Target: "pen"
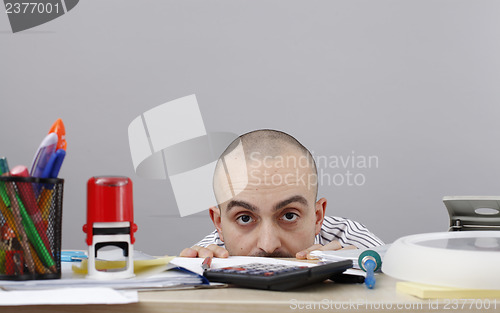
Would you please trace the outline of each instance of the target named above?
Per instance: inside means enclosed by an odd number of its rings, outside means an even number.
[[[33,261],[36,272],[43,274],[51,271],[44,267],[35,250],[35,243],[37,239],[33,238],[37,235],[31,235],[30,232],[25,230],[25,223],[22,218],[19,206],[23,206],[17,194],[15,196],[20,203],[16,202],[17,211],[21,217],[19,224],[11,211],[16,209],[11,207],[11,202],[6,189],[6,183],[2,181],[0,183],[0,195],[3,201],[0,201],[0,210],[8,224],[14,231],[17,238],[25,238],[32,242],[24,246],[23,243],[20,239],[21,246],[25,252],[31,254],[24,258],[28,263],[29,268],[31,271],[31,259]],[[0,157],[0,174],[9,175],[9,169],[6,157]],[[47,263],[51,262],[44,262]]]
[[[33,258],[35,266],[36,271],[40,274],[44,274],[51,273],[51,270],[50,270],[44,266],[37,253],[32,243],[29,244],[31,254]]]
[[[43,188],[38,199],[37,203],[39,207],[41,210],[42,216],[44,223],[47,223],[50,213],[50,209],[51,201],[53,193],[53,189],[49,189]]]
[[[5,274],[6,272],[5,264],[6,262],[6,253],[11,250],[12,246],[12,242],[16,235],[12,233],[12,228],[7,224],[2,225],[0,228],[0,274]]]
[[[8,251],[8,247],[2,242],[0,240],[0,274],[4,274],[5,273],[5,269],[6,253]]]
[[[15,185],[12,181],[6,184],[7,192],[10,198],[10,203],[12,206],[12,210],[17,229],[21,236],[20,240],[29,269],[34,269],[34,263],[26,236],[33,245],[43,263],[54,273],[57,271],[54,260],[53,260],[49,246],[46,246],[29,215],[28,214],[21,200],[15,190]],[[46,235],[44,234],[46,239]]]
[[[5,187],[5,182],[1,181],[0,184],[0,196],[2,199],[6,207],[10,207],[10,200],[7,194]],[[9,173],[9,169],[6,157],[0,157],[0,175]]]
[[[41,210],[44,222],[48,220],[51,203],[53,192],[54,184],[42,184],[37,191],[37,194],[39,194],[38,201],[38,206]],[[57,178],[60,169],[66,154],[66,151],[62,149],[58,149],[51,157],[42,175],[42,178]],[[39,191],[41,187],[41,192]]]
[[[66,151],[62,149],[58,149],[55,153],[52,154],[41,176],[41,178],[57,178],[59,172],[64,159],[66,154]]]
[[[29,239],[32,243],[40,258],[43,262],[52,272],[56,273],[56,266],[51,254],[50,248],[46,246],[38,233],[34,224],[27,212],[18,196],[17,196],[13,202],[13,203],[17,202],[19,207],[26,233]]]
[[[204,271],[205,271],[209,269],[210,269],[212,260],[212,257],[206,257],[203,262],[201,266],[203,270]]]
[[[6,157],[0,157],[0,175],[4,173],[8,173],[9,172],[9,168],[8,164],[7,159]]]
[[[37,203],[33,186],[30,182],[25,183],[16,183],[19,193],[24,205],[33,221],[37,230],[40,234],[43,240],[48,248],[49,243],[48,239],[45,234],[46,232],[46,228],[43,222],[40,210]],[[25,166],[15,166],[10,172],[10,175],[14,177],[29,177],[28,170]]]
[[[28,268],[31,273],[35,273],[35,267],[33,257],[32,257],[28,242],[28,237],[24,227],[23,226],[23,219],[21,215],[19,206],[16,200],[16,196],[14,188],[13,183],[6,183],[7,191],[11,200],[12,207],[12,211],[17,230],[20,236],[19,235],[18,239],[24,252],[24,254]]]
[[[42,174],[52,154],[55,152],[58,141],[58,135],[55,133],[50,133],[44,138],[37,151],[34,158],[30,174],[34,177],[41,177]]]
[[[21,198],[22,202],[20,200],[20,206],[24,205],[34,225],[34,228],[28,228],[27,233],[28,237],[33,244],[35,249],[37,248],[33,240],[35,240],[39,237],[42,241],[52,260],[52,254],[50,248],[50,243],[47,234],[47,224],[45,223],[35,197],[34,189],[32,184],[28,182],[29,183],[17,183],[17,189]],[[18,177],[27,177],[29,176],[27,168],[24,166],[15,166],[10,172],[11,176]],[[51,261],[45,264],[50,267]],[[21,215],[23,211],[21,207]]]
[[[55,123],[51,127],[48,134],[42,141],[35,155],[30,173],[34,177],[41,177],[52,155],[58,150],[66,150],[67,143],[65,137],[65,128],[63,123],[61,119],[57,119]]]
[[[10,209],[6,207],[3,201],[0,201],[0,212],[3,216],[4,220],[6,220],[4,227],[7,226],[15,232],[15,238],[21,238],[21,237],[14,222],[14,218]],[[47,269],[43,266],[41,261],[36,253],[36,252],[31,244],[29,244],[30,252],[34,262],[35,268],[37,273],[43,274],[47,273]],[[0,240],[0,273],[5,273],[5,268],[1,266],[5,264],[5,251],[11,250],[6,248],[4,244]],[[3,264],[2,262],[3,259]]]
[[[4,220],[6,220],[7,225],[14,231],[17,237],[19,237],[19,234],[16,227],[14,223],[14,218],[12,215],[12,213],[9,208],[5,205],[4,201],[0,201],[0,212],[3,216]]]
[[[49,131],[49,135],[51,133],[55,133],[59,136],[58,137],[57,149],[61,149],[66,150],[67,143],[65,137],[66,133],[65,132],[65,127],[63,121],[59,117],[54,123],[51,127]]]

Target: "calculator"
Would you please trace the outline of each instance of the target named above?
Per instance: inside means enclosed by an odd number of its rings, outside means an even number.
[[[205,270],[204,275],[209,281],[232,284],[242,287],[271,290],[283,291],[311,284],[317,282],[321,282],[342,273],[347,269],[352,268],[353,265],[351,260],[335,262],[310,267],[306,266],[301,266],[277,264],[271,264],[253,263],[239,266],[235,266]]]

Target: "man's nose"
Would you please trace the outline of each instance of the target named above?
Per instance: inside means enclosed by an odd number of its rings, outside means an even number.
[[[277,229],[270,223],[264,223],[261,227],[259,235],[258,248],[268,253],[272,253],[281,247],[281,241],[279,237],[279,233]]]

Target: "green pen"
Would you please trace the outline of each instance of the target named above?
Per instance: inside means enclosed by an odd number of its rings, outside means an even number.
[[[28,240],[31,242],[38,255],[42,261],[51,271],[56,272],[56,268],[55,263],[36,229],[34,224],[27,212],[19,196],[15,190],[14,183],[8,183],[7,185],[8,191],[12,201],[15,204],[14,209],[18,210],[22,220],[22,224]]]
[[[2,157],[4,156],[0,157],[0,174],[7,173],[9,172],[9,169],[6,157]]]
[[[19,205],[20,212],[22,217],[22,222],[26,231],[28,238],[37,252],[43,262],[49,269],[55,273],[56,271],[55,263],[50,253],[47,249],[38,232],[32,220],[28,214],[21,200],[16,193],[16,199]]]
[[[12,211],[16,225],[17,230],[19,235],[18,239],[24,252],[25,260],[29,270],[31,273],[35,273],[35,266],[34,261],[31,254],[29,245],[28,241],[29,239],[24,226],[23,227],[23,223],[16,197],[17,196],[14,187],[14,183],[7,183],[6,185],[9,196],[12,200],[14,208],[10,208]]]
[[[1,181],[0,184],[0,196],[3,200],[6,206],[10,208],[11,203],[6,191],[5,182]],[[0,175],[2,175],[9,172],[9,169],[6,157],[0,157]]]
[[[43,263],[52,271],[55,273],[56,272],[56,268],[54,260],[51,255],[41,238],[32,220],[28,214],[18,194],[14,190],[14,185],[12,185],[13,189],[12,191],[16,198],[12,200],[17,202],[22,219],[22,223],[24,227],[26,234],[29,240],[33,245]],[[7,207],[11,208],[11,201],[7,193],[5,182],[1,181],[0,184],[0,196],[3,200]],[[5,157],[0,157],[0,174],[8,173],[9,171],[7,160]]]

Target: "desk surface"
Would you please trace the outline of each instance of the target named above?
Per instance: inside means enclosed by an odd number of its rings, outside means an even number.
[[[363,285],[336,284],[331,282],[316,284],[286,292],[256,290],[232,287],[212,289],[182,290],[139,292],[139,303],[122,305],[38,306],[2,307],[2,312],[94,312],[101,313],[118,312],[122,313],[143,312],[147,313],[170,312],[270,312],[274,313],[283,312],[334,312],[339,311],[362,312],[383,312],[387,311],[396,312],[500,312],[500,299],[490,301],[490,310],[479,310],[475,308],[476,303],[470,308],[470,301],[462,308],[462,302],[458,302],[458,309],[448,300],[423,300],[404,294],[396,292],[396,280],[381,273],[377,278],[376,289],[370,290]],[[484,300],[478,300],[482,305]]]

